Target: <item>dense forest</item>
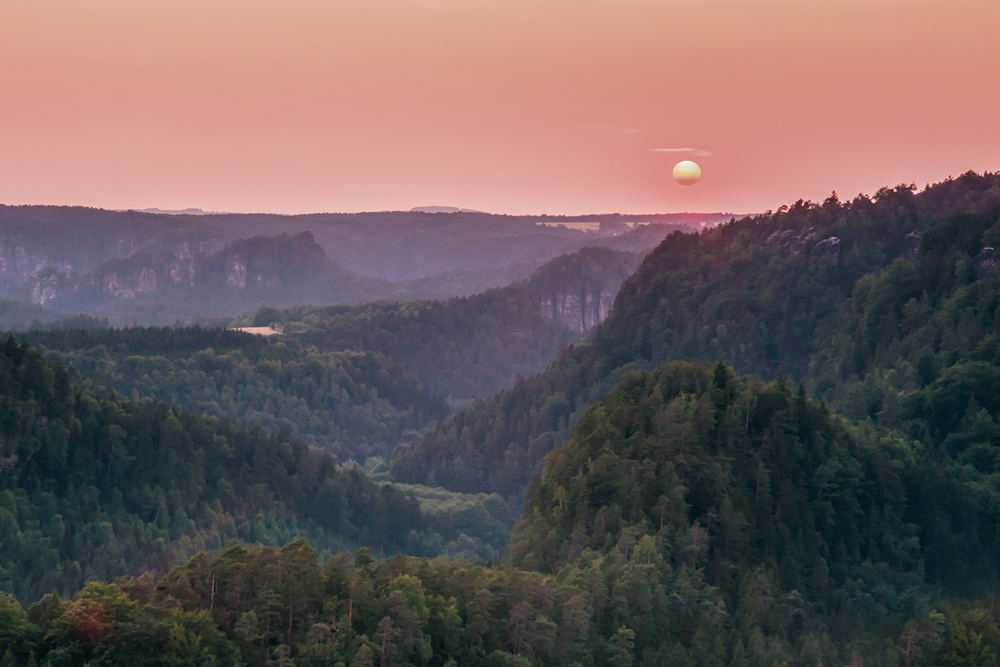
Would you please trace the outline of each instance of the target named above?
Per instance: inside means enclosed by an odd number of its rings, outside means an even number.
[[[946,603],[941,591],[982,594],[996,583],[999,541],[995,480],[941,462],[940,452],[922,450],[896,436],[841,419],[785,382],[735,376],[728,367],[673,362],[649,374],[628,373],[604,401],[590,408],[532,485],[505,566],[399,556],[379,560],[367,549],[322,560],[302,539],[278,548],[247,548],[233,541],[213,554],[200,553],[162,577],[121,578],[113,584],[89,583],[72,602],[50,593],[24,611],[12,598],[0,597],[0,647],[6,664],[194,665],[198,664],[511,667],[591,665],[601,667],[818,665],[996,665],[1000,639],[997,612],[991,603]]]
[[[563,353],[550,369],[486,400],[471,405],[439,425],[418,446],[399,448],[392,470],[399,481],[437,483],[454,490],[520,495],[547,452],[565,439],[568,427],[591,401],[606,394],[625,370],[650,368],[668,359],[721,359],[739,371],[771,378],[783,372],[845,414],[907,429],[907,435],[937,441],[951,433],[961,449],[983,440],[1000,413],[987,387],[1000,361],[995,355],[995,303],[1000,294],[992,246],[1000,228],[1000,174],[969,174],[918,191],[905,185],[843,203],[834,195],[821,204],[800,202],[770,214],[734,221],[696,235],[676,233],[665,239],[621,289],[608,319],[582,344]]]
[[[330,352],[304,346],[291,336],[276,340],[239,332],[195,327],[187,328],[136,328],[30,332],[19,336],[46,357],[134,399],[155,399],[188,411],[264,428],[271,433],[283,433],[293,440],[328,451],[340,462],[355,460],[362,464],[372,457],[389,458],[396,443],[420,437],[418,432],[430,422],[445,417],[448,407],[442,398],[424,388],[417,378],[380,354],[349,351]]]
[[[856,652],[867,663],[886,663],[885,640],[906,634],[906,624],[933,625],[940,593],[978,597],[995,591],[1000,573],[1000,475],[974,470],[950,457],[947,449],[926,447],[888,432],[841,419],[783,378],[766,384],[754,377],[736,377],[727,366],[668,361],[650,373],[628,372],[607,398],[586,411],[565,443],[547,456],[543,470],[528,488],[523,518],[515,529],[510,548],[511,564],[576,580],[594,577],[601,584],[591,590],[595,632],[611,641],[622,626],[634,633],[634,651],[656,665],[679,659],[697,664],[847,664]],[[942,637],[920,636],[921,650]]]
[[[1000,175],[970,173],[920,191],[905,185],[846,201],[804,202],[693,234],[672,233],[646,258],[600,247],[559,258],[505,289],[448,301],[259,309],[255,324],[281,329],[279,340],[194,328],[34,332],[25,337],[64,367],[11,339],[0,348],[0,590],[0,665],[169,664],[322,665],[326,667],[754,667],[1000,665],[1000,400],[1000,321]],[[338,466],[316,433],[340,433],[342,451],[369,467]],[[445,417],[442,399],[484,396],[506,384],[507,388]],[[389,467],[376,443],[386,433],[398,441]],[[310,410],[327,411],[329,421],[303,422]],[[625,280],[609,311],[604,298]]]
[[[500,499],[442,494],[421,501],[414,493],[374,482],[359,468],[338,469],[330,454],[278,435],[232,424],[227,420],[178,411],[161,402],[127,400],[96,384],[75,382],[62,366],[46,361],[36,351],[9,338],[0,348],[0,579],[0,588],[30,602],[53,590],[71,596],[89,580],[108,580],[123,574],[165,570],[178,561],[204,549],[218,549],[232,538],[251,543],[280,545],[302,535],[323,552],[368,545],[380,553],[403,551],[415,554],[455,553],[477,558],[497,550],[475,536],[480,528],[489,541],[510,510]],[[466,507],[449,514],[447,505],[464,499]],[[506,535],[496,541],[502,549]]]

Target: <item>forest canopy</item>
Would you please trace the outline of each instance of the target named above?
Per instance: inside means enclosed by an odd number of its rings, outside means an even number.
[[[450,489],[520,495],[546,454],[566,438],[568,425],[579,419],[588,403],[605,395],[628,369],[649,370],[666,359],[721,359],[739,371],[771,379],[782,373],[805,384],[810,395],[851,416],[897,427],[927,443],[947,437],[940,418],[965,419],[956,443],[990,442],[989,451],[1000,442],[987,435],[1000,414],[984,388],[1000,362],[994,351],[996,300],[1000,294],[994,250],[1000,228],[1000,175],[970,173],[920,191],[910,186],[880,189],[874,197],[840,201],[835,195],[820,204],[801,201],[772,213],[730,222],[696,235],[676,233],[667,238],[623,285],[609,316],[585,343],[563,353],[552,367],[459,412],[437,426],[418,446],[398,449],[393,474],[405,483],[432,480]]]
[[[19,335],[47,358],[134,399],[155,399],[194,413],[199,413],[286,434],[290,439],[329,452],[340,462],[354,460],[361,464],[371,457],[389,458],[396,443],[419,438],[420,429],[447,414],[448,408],[443,398],[426,389],[414,375],[378,353],[347,351],[322,351],[301,345],[293,336],[274,340],[241,332],[195,328],[139,328],[38,332]]]
[[[321,560],[303,539],[278,549],[229,543],[213,554],[199,553],[158,580],[148,576],[87,585],[74,601],[48,594],[25,611],[14,600],[0,596],[0,647],[10,664],[181,664],[410,665],[434,667],[685,665],[768,667],[778,664],[995,665],[1000,639],[994,605],[949,602],[941,593],[981,593],[996,583],[999,541],[995,480],[967,472],[876,428],[850,423],[784,382],[737,376],[727,366],[673,362],[648,373],[628,373],[606,399],[586,411],[566,443],[550,454],[531,487],[506,563],[492,566],[398,555],[382,560],[366,548]]]

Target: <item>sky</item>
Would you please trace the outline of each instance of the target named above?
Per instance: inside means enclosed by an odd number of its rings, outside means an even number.
[[[901,183],[929,184],[968,171],[1000,171],[1000,2],[993,0],[105,0],[0,0],[0,203],[287,213],[398,210],[439,204],[509,214],[645,213],[691,211],[758,212],[803,198],[821,202],[835,189],[842,199]],[[702,181],[686,188],[671,181],[671,168],[680,159],[694,159],[702,166]]]

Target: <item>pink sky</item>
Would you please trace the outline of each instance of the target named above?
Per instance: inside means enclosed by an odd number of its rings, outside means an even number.
[[[759,211],[803,198],[822,200],[834,189],[844,198],[902,182],[925,184],[967,171],[1000,170],[1000,2],[993,0],[440,0],[6,0],[0,8],[0,203],[80,204],[110,208],[202,208],[208,210],[298,212],[404,209],[424,205],[447,205],[510,213]],[[688,189],[674,184],[669,176],[673,163],[690,155],[652,150],[689,147],[712,153],[698,158],[704,179]]]

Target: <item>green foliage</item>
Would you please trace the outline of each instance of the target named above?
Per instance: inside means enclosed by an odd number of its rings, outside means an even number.
[[[1,620],[16,665],[32,654],[48,664],[143,664],[165,654],[176,664],[293,664],[305,667],[316,665],[397,665],[475,667],[574,665],[624,666],[637,662],[633,631],[620,625],[608,640],[593,632],[587,581],[569,581],[503,567],[488,568],[463,562],[430,561],[398,556],[380,562],[362,550],[352,562],[347,553],[334,556],[322,566],[306,543],[298,540],[277,551],[270,547],[247,549],[234,542],[213,556],[200,553],[155,584],[151,578],[121,579],[116,585],[88,584],[76,602],[64,602],[53,596],[33,606],[26,616],[19,608]]]
[[[257,543],[282,544],[304,535],[326,552],[354,544],[368,544],[383,552],[403,549],[422,554],[426,542],[456,541],[458,535],[421,534],[426,525],[416,499],[388,485],[377,485],[358,469],[338,471],[330,455],[257,429],[234,426],[225,420],[176,411],[161,402],[124,400],[110,391],[91,384],[75,385],[63,367],[49,363],[26,345],[18,346],[11,337],[0,348],[0,587],[29,602],[54,589],[67,596],[80,589],[88,579],[107,581],[118,575],[149,570],[161,572],[198,550],[220,548],[230,537]]]
[[[547,456],[542,473],[529,485],[522,519],[515,528],[509,553],[513,565],[549,573],[565,581],[588,580],[598,633],[608,638],[615,664],[628,665],[633,654],[649,656],[679,643],[700,665],[708,654],[732,655],[749,649],[751,663],[774,661],[847,662],[853,649],[874,657],[886,639],[909,634],[913,660],[918,636],[925,654],[937,649],[936,617],[906,622],[927,612],[940,590],[986,592],[999,581],[998,480],[941,459],[892,435],[844,421],[781,380],[765,384],[755,378],[734,376],[729,368],[672,361],[649,373],[629,373],[602,402],[586,410],[567,441]]]
[[[416,498],[429,533],[446,537],[454,535],[454,541],[437,544],[429,544],[425,552],[447,554],[453,558],[465,558],[474,562],[480,560],[498,560],[508,544],[512,528],[520,513],[521,504],[505,500],[497,494],[466,494],[448,491],[440,487],[432,488],[420,485],[393,484],[398,491]]]
[[[196,328],[141,328],[31,333],[20,336],[51,360],[60,362],[83,376],[137,399],[154,399],[194,412],[261,427],[271,433],[284,432],[292,440],[332,452],[341,462],[353,459],[363,463],[368,457],[389,457],[396,443],[419,437],[418,432],[430,421],[442,418],[448,409],[444,401],[426,390],[414,376],[380,355],[368,352],[322,352],[286,337],[278,342],[240,332]]]
[[[156,583],[150,578],[121,579],[115,584],[88,584],[75,602],[65,602],[52,596],[23,613],[16,603],[0,604],[0,650],[10,649],[13,664],[22,665],[32,654],[40,665],[102,664],[249,665],[416,665],[427,666],[505,664],[561,664],[558,640],[564,590],[540,575],[501,568],[490,569],[463,562],[430,561],[398,556],[379,562],[360,550],[352,565],[348,554],[339,554],[322,566],[309,546],[299,539],[278,550],[268,547],[248,549],[232,541],[217,555],[198,554]]]
[[[992,603],[934,607],[935,595],[922,567],[922,524],[939,519],[909,504],[915,490],[975,483],[947,470],[929,485],[921,478],[931,461],[899,441],[845,421],[781,383],[734,377],[728,368],[673,363],[650,374],[629,374],[606,400],[587,411],[570,440],[547,458],[544,473],[533,483],[508,564],[488,567],[444,559],[426,560],[398,555],[379,561],[367,549],[335,555],[323,564],[303,539],[282,546],[247,548],[233,541],[213,554],[198,553],[156,582],[148,575],[107,584],[88,583],[74,602],[50,594],[24,612],[12,598],[0,596],[0,651],[8,652],[7,664],[221,664],[322,666],[525,667],[749,666],[840,664],[884,666],[997,665],[1000,621]],[[995,544],[984,561],[996,569]],[[544,573],[517,569],[517,564],[539,566]],[[965,570],[985,582],[985,571]]]
[[[625,284],[607,321],[543,372],[446,418],[418,445],[399,445],[391,465],[399,486],[377,485],[359,470],[336,471],[329,457],[277,436],[179,412],[153,401],[129,402],[91,385],[75,386],[64,371],[10,341],[0,356],[0,539],[0,582],[26,602],[55,587],[66,597],[90,579],[149,569],[162,573],[181,556],[200,552],[155,583],[151,576],[87,585],[75,602],[48,594],[24,612],[13,598],[0,597],[0,664],[142,664],[162,655],[173,664],[471,667],[754,667],[996,665],[1000,654],[1000,619],[989,596],[1000,579],[1000,402],[995,395],[1000,369],[996,314],[1000,308],[1000,265],[991,250],[1000,238],[1000,176],[968,174],[918,193],[906,185],[848,202],[805,203],[701,233],[669,236]],[[567,330],[554,314],[577,291],[583,317],[626,266],[608,254],[595,275],[583,255],[554,262],[525,283],[452,302],[259,310],[258,324],[278,323],[292,340],[281,350],[264,340],[236,349],[222,332],[134,333],[124,353],[108,343],[54,345],[50,352],[119,373],[127,360],[209,377],[222,358],[238,360],[288,394],[303,353],[342,370],[351,381],[402,411],[371,373],[353,376],[351,349],[384,354],[452,397],[483,395],[506,369],[535,366],[554,351],[538,343]],[[505,561],[488,566],[399,556],[381,560],[386,550],[494,558],[519,493],[533,476]],[[321,562],[300,535],[326,555],[342,544],[371,546]],[[211,354],[196,351],[206,336],[217,336]],[[284,547],[243,547],[229,538]],[[381,457],[366,466],[385,476]],[[219,382],[237,378],[222,366]],[[691,357],[730,363],[687,363]]]
[[[845,203],[833,196],[820,205],[800,201],[777,212],[725,224],[697,235],[671,234],[623,286],[609,317],[584,344],[564,353],[549,369],[443,421],[418,447],[400,449],[391,469],[398,480],[419,484],[430,478],[452,490],[518,495],[540,465],[543,456],[566,437],[566,426],[580,417],[586,405],[606,394],[627,369],[647,370],[669,359],[721,359],[741,372],[771,377],[786,373],[852,416],[885,412],[882,421],[896,425],[923,411],[919,404],[900,400],[901,393],[937,380],[957,389],[949,397],[962,404],[934,403],[939,418],[962,419],[974,394],[978,405],[966,421],[981,431],[992,427],[980,417],[1000,418],[982,391],[992,376],[980,367],[957,368],[955,377],[942,375],[943,369],[964,360],[993,364],[995,259],[984,249],[1000,237],[1000,175],[970,173],[915,193],[911,185],[880,190],[873,199],[862,196]],[[989,455],[973,447],[976,456],[990,467]],[[934,423],[940,440],[947,425]]]

